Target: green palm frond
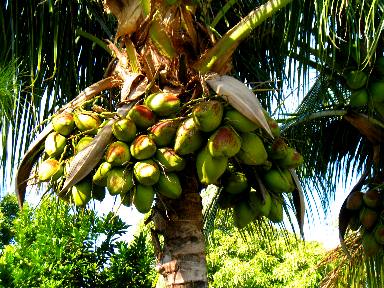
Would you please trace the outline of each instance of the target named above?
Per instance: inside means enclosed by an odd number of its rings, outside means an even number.
[[[16,61],[12,61],[8,63],[0,63],[0,126],[1,140],[0,138],[1,147],[5,147],[7,143],[7,136],[13,123],[13,115],[16,105],[17,85],[14,84],[17,82],[14,77],[16,73],[14,72],[17,68]],[[0,167],[6,167],[7,163],[7,156],[5,148],[1,152],[1,156]]]
[[[356,288],[361,287],[383,287],[384,283],[384,272],[383,253],[381,250],[376,256],[367,257],[364,251],[361,238],[358,234],[354,233],[349,236],[346,241],[346,246],[350,254],[350,258],[346,255],[340,246],[330,251],[319,265],[320,267],[331,266],[331,270],[321,283],[321,288],[346,287]]]
[[[294,115],[284,120],[283,133],[290,143],[298,149],[306,160],[305,165],[300,171],[301,178],[307,191],[316,191],[321,200],[325,211],[334,198],[337,184],[339,179],[343,179],[344,187],[347,183],[348,177],[353,170],[359,174],[364,168],[371,149],[368,141],[349,123],[342,117],[347,114],[346,105],[349,93],[340,82],[328,77],[320,75],[316,80],[311,88],[297,109]],[[301,137],[305,134],[305,138]]]
[[[0,32],[5,41],[0,41],[0,62],[8,62],[12,59],[18,59],[13,77],[17,77],[18,82],[14,84],[17,90],[17,104],[12,120],[14,124],[8,134],[7,152],[9,156],[9,168],[13,169],[19,158],[35,135],[41,129],[38,125],[61,106],[68,102],[87,86],[101,79],[110,59],[110,54],[80,33],[82,31],[91,35],[95,35],[101,40],[112,39],[114,20],[104,13],[102,4],[98,1],[29,1],[25,2],[11,1],[2,1],[0,16]],[[1,154],[5,155],[5,144]]]
[[[6,64],[4,63],[0,64],[0,104],[1,122],[0,126],[3,126],[7,122],[12,122],[12,117],[13,109],[15,100],[14,95],[13,85],[16,66],[15,65],[15,61],[11,61],[11,62]]]

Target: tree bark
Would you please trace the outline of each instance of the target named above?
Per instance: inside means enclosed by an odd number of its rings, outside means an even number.
[[[183,171],[183,175],[180,175],[183,191],[182,195],[179,199],[171,200],[164,198],[159,198],[156,207],[154,221],[156,231],[163,235],[164,239],[161,251],[158,251],[158,263],[157,270],[164,278],[166,287],[181,288],[198,288],[208,287],[204,236],[203,233],[202,200],[199,194],[199,185],[196,177],[195,166],[191,160],[187,169]]]

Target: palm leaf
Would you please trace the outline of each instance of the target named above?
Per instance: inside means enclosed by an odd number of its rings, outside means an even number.
[[[12,133],[13,121],[13,114],[15,110],[17,102],[17,98],[15,97],[17,94],[17,81],[14,77],[17,68],[16,61],[14,60],[6,64],[0,61],[0,132],[1,136],[0,141],[0,146],[4,148],[7,144],[7,138],[8,134]],[[7,161],[9,154],[6,149],[2,149],[1,153],[0,168],[0,178],[3,179],[10,178],[11,174],[7,171],[9,171],[8,161]]]
[[[334,269],[328,269],[330,271],[323,280],[320,287],[324,288],[337,287],[349,287],[353,288],[362,287],[382,287],[384,283],[383,272],[383,258],[382,250],[377,256],[367,257],[365,254],[359,234],[351,234],[346,240],[346,248],[351,252],[349,258],[340,246],[330,251],[319,265],[321,267],[329,266]]]
[[[86,2],[82,1],[42,1],[31,1],[25,2],[9,1],[1,2],[0,27],[4,41],[0,41],[0,62],[6,63],[13,59],[17,59],[13,75],[19,80],[13,84],[17,99],[14,115],[12,117],[12,127],[10,121],[5,127],[11,127],[7,132],[8,146],[3,145],[2,156],[7,149],[7,168],[1,167],[3,177],[6,169],[11,173],[19,159],[35,136],[35,132],[41,131],[42,127],[35,129],[40,122],[77,95],[80,90],[103,77],[104,71],[110,59],[110,55],[86,38],[80,37],[75,33],[78,29],[98,36],[103,39],[111,38],[113,21],[103,11],[102,3],[95,1]],[[1,130],[4,138],[6,130]],[[14,129],[18,126],[22,129]]]

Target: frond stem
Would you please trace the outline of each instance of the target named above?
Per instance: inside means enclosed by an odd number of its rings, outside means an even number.
[[[93,35],[80,29],[76,29],[76,35],[81,36],[93,42],[99,46],[107,52],[112,56],[113,56],[112,50],[111,50],[105,42]]]
[[[282,132],[287,129],[288,129],[293,126],[296,126],[305,122],[307,122],[315,119],[327,117],[342,116],[344,116],[347,112],[347,110],[326,110],[328,111],[323,111],[312,113],[308,115],[304,116],[299,119],[298,119],[292,123],[289,124],[285,127],[283,127]],[[292,119],[291,117],[290,122]]]
[[[219,72],[225,66],[235,50],[237,48],[241,41],[248,37],[252,31],[267,19],[291,2],[293,0],[270,0],[251,12],[237,24],[226,33],[216,44],[216,45],[206,52],[195,65],[195,69],[202,73],[206,73],[210,71]]]
[[[214,28],[218,23],[225,15],[228,10],[235,4],[236,4],[238,0],[229,0],[218,13],[213,20],[210,25],[209,24],[210,29]]]

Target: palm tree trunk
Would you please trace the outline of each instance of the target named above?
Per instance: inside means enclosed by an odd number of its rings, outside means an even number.
[[[202,204],[200,193],[193,162],[189,167],[181,177],[183,189],[182,197],[176,200],[171,200],[164,198],[159,199],[155,210],[156,216],[154,219],[156,231],[161,233],[164,238],[163,246],[158,254],[158,263],[157,270],[164,278],[166,287],[190,288],[191,287],[208,287],[204,235],[203,237]]]

